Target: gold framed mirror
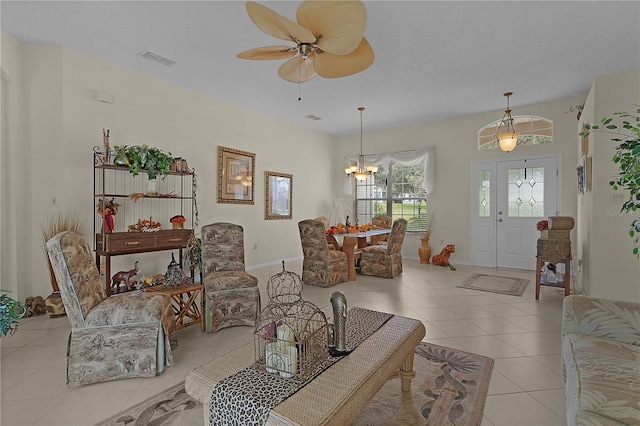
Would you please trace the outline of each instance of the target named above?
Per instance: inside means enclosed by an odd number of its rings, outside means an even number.
[[[292,219],[293,176],[290,174],[269,171],[265,171],[265,220]]]

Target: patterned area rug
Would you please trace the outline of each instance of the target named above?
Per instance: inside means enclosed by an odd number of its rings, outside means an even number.
[[[489,292],[518,296],[522,296],[530,280],[517,278],[480,274],[473,274],[460,284],[457,287]]]
[[[430,424],[480,425],[486,398],[493,365],[493,359],[482,356],[427,343],[422,343],[417,346],[414,364],[416,375],[412,382],[412,390],[410,394],[401,392],[399,379],[389,380],[369,403],[353,424],[361,426],[394,426],[406,426]],[[151,425],[158,426],[203,425],[203,405],[186,395],[183,382],[98,424],[95,426]]]

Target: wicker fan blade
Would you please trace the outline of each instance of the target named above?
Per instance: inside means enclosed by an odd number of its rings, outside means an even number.
[[[358,46],[364,35],[367,21],[367,11],[361,1],[305,1],[298,7],[296,15],[298,23],[303,27],[309,29],[317,39],[317,46],[324,51],[336,55],[347,55],[354,51]]]
[[[251,49],[242,52],[236,55],[237,58],[255,60],[276,60],[289,58],[297,54],[297,49],[294,47],[283,45],[277,45],[275,46],[268,46]]]
[[[310,31],[287,18],[268,8],[253,1],[246,2],[246,9],[250,18],[257,27],[264,32],[279,39],[298,42],[309,43],[314,43],[316,38]]]
[[[278,75],[285,80],[295,83],[300,83],[308,81],[315,77],[317,75],[314,69],[314,60],[313,55],[305,59],[299,56],[294,58],[293,58],[283,64],[278,70]]]
[[[357,49],[349,55],[334,55],[326,52],[316,54],[314,60],[314,68],[317,74],[325,78],[335,78],[348,76],[362,71],[368,68],[373,62],[375,57],[372,49],[366,38],[363,38]]]

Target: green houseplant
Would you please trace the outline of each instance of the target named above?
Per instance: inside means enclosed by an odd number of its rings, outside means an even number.
[[[628,198],[621,207],[621,212],[631,214],[640,212],[640,108],[633,114],[622,112],[612,114],[617,118],[622,120],[621,124],[614,122],[614,117],[606,117],[601,119],[600,124],[596,125],[585,124],[584,130],[579,134],[586,137],[592,132],[598,132],[612,134],[611,140],[617,143],[612,161],[619,166],[619,175],[608,184],[615,190],[627,190],[629,194]],[[640,217],[636,216],[630,226],[629,235],[633,240],[633,254],[640,259]]]
[[[0,289],[0,337],[13,334],[18,329],[18,320],[24,316],[26,312],[26,307],[7,295],[8,290]]]
[[[123,165],[127,166],[130,173],[136,176],[143,170],[147,172],[149,179],[155,179],[159,174],[163,178],[170,173],[170,169],[173,159],[170,152],[166,153],[155,147],[150,147],[146,145],[120,146],[114,147],[118,153],[124,152],[127,160]]]

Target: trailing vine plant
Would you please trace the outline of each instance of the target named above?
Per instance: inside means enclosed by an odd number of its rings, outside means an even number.
[[[598,125],[586,125],[580,135],[586,137],[592,132],[605,133],[615,135],[610,139],[618,144],[615,148],[616,152],[613,157],[613,162],[619,166],[619,175],[608,184],[615,190],[627,190],[629,194],[628,198],[621,207],[621,212],[631,214],[640,214],[640,108],[633,114],[622,112],[613,113],[614,116],[623,120],[621,124],[615,123],[613,117],[603,117]],[[636,215],[630,226],[629,234],[633,242],[633,254],[640,259],[640,217]]]

